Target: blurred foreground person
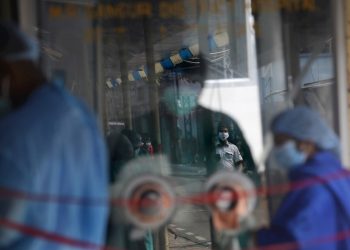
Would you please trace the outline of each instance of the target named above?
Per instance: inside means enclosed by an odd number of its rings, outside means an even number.
[[[350,249],[350,201],[346,195],[350,190],[350,174],[342,167],[339,157],[339,140],[333,131],[320,116],[319,114],[306,107],[298,107],[282,113],[275,118],[271,128],[274,135],[275,146],[273,153],[276,160],[279,165],[289,170],[289,178],[292,184],[291,188],[271,222],[270,228],[259,232],[258,241],[260,245],[283,243],[296,243],[298,249],[333,250]]]
[[[339,158],[339,140],[333,131],[317,113],[305,107],[298,107],[283,112],[274,119],[271,129],[274,135],[275,147],[272,152],[278,164],[289,171],[289,178],[291,182],[290,189],[276,213],[271,220],[270,226],[257,232],[256,239],[257,246],[270,246],[274,249],[329,250],[339,250],[350,249],[350,202],[348,194],[350,190],[350,173],[342,167]],[[231,215],[229,220],[214,220],[217,230],[224,230],[237,229],[237,218]],[[214,217],[219,218],[218,213],[214,213]]]
[[[77,249],[72,246],[77,242],[98,245],[104,244],[105,233],[108,211],[108,183],[105,146],[95,119],[88,109],[61,87],[48,83],[36,63],[39,56],[39,49],[36,43],[11,25],[0,24],[0,149],[0,249],[22,250],[46,250]]]

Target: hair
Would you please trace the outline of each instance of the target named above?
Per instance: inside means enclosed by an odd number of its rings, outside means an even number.
[[[222,128],[226,128],[229,129],[230,127],[227,123],[223,122],[219,122],[217,128],[218,133]]]

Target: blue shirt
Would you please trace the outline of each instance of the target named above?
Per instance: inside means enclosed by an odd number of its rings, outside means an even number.
[[[276,214],[272,219],[270,228],[261,230],[258,234],[257,238],[259,246],[295,243],[295,247],[290,249],[311,250],[339,250],[350,249],[350,176],[348,171],[342,168],[341,164],[337,158],[332,153],[326,152],[322,152],[317,154],[303,165],[291,171],[289,176],[292,183],[297,183],[294,190],[287,194]],[[287,249],[287,246],[281,246],[277,249]]]
[[[0,118],[0,191],[9,190],[20,192],[22,197],[15,195],[0,194],[0,221],[6,220],[19,225],[23,225],[34,229],[67,238],[99,245],[104,243],[105,231],[108,212],[108,184],[105,146],[95,119],[91,113],[79,102],[63,89],[51,84],[47,84],[34,92],[22,106],[4,117]],[[0,223],[0,249],[25,250],[58,250],[78,249],[69,244],[63,244],[10,229]]]

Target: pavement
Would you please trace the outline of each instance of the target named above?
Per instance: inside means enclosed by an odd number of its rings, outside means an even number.
[[[168,249],[175,250],[180,250],[184,249],[191,250],[206,250],[211,249],[211,242],[209,241],[205,241],[200,238],[198,239],[189,238],[188,233],[190,232],[186,232],[180,233],[182,232],[175,232],[174,234],[173,228],[176,225],[169,225],[168,228]]]
[[[210,215],[208,210],[205,205],[186,204],[182,204],[176,208],[177,210],[172,220],[167,226],[168,234],[169,249],[211,249],[209,217]],[[201,193],[206,179],[205,175],[200,171],[194,167],[181,171],[181,175],[174,175],[175,187],[175,192],[178,197],[187,197]]]
[[[205,167],[203,166],[195,166],[187,164],[174,164],[170,167],[172,167],[172,175],[175,176],[205,176],[207,172]]]

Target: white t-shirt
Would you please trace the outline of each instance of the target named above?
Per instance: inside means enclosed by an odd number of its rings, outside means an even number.
[[[233,170],[235,169],[235,165],[243,160],[238,148],[234,144],[227,142],[227,144],[226,145],[218,144],[216,148],[216,154],[220,156],[220,163],[221,167],[227,170]]]

